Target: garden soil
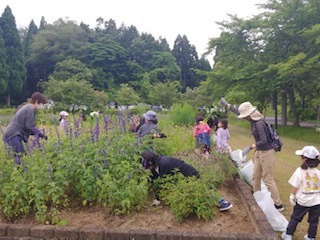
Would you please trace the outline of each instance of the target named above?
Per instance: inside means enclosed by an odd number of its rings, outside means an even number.
[[[125,230],[162,230],[185,231],[203,232],[210,233],[224,232],[239,233],[254,233],[255,229],[252,224],[249,216],[245,209],[244,205],[237,193],[232,182],[224,184],[220,189],[220,193],[229,201],[233,204],[233,207],[227,211],[221,212],[217,209],[215,217],[210,221],[199,220],[195,217],[188,219],[182,223],[178,222],[168,208],[162,204],[158,206],[151,206],[152,200],[150,201],[150,205],[147,205],[140,211],[127,216],[115,216],[107,212],[105,208],[96,206],[88,207],[81,207],[81,203],[71,207],[70,209],[61,212],[60,217],[68,226],[87,227],[107,227]],[[22,219],[18,219],[13,223],[30,224],[37,224],[33,218],[24,218]],[[0,219],[1,222],[7,222],[3,219]]]

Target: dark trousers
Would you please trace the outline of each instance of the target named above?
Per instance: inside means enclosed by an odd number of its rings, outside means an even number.
[[[290,221],[288,225],[286,233],[293,236],[293,235],[296,230],[298,223],[302,221],[303,217],[308,213],[309,213],[308,218],[309,226],[308,233],[308,237],[311,238],[316,238],[317,229],[320,215],[320,205],[316,205],[311,207],[305,207],[298,204],[297,203],[294,207],[293,213],[292,213]]]
[[[16,136],[10,139],[5,141],[10,147],[12,147],[13,152],[14,156],[14,160],[15,164],[21,164],[21,157],[25,152],[24,146],[23,143],[22,137],[18,136]]]

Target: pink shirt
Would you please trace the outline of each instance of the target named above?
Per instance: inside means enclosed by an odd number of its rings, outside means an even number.
[[[209,125],[206,122],[200,121],[199,124],[194,126],[193,131],[193,136],[196,137],[198,136],[198,134],[206,133],[210,134],[211,127],[210,129]]]

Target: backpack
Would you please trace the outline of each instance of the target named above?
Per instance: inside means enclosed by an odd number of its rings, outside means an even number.
[[[267,128],[267,137],[269,144],[270,142],[273,148],[276,152],[281,151],[281,149],[283,144],[276,130],[277,129],[274,129],[272,125],[266,122],[265,121]]]

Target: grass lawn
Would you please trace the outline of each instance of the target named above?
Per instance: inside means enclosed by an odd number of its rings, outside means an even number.
[[[282,213],[289,221],[292,211],[292,207],[289,202],[289,196],[291,188],[288,182],[289,179],[297,167],[301,165],[300,157],[295,155],[295,150],[300,149],[306,145],[314,145],[319,151],[320,147],[319,144],[315,144],[308,142],[281,137],[283,144],[282,150],[276,154],[277,159],[276,163],[275,172],[275,176],[276,182],[278,186],[285,209]],[[254,142],[253,136],[251,136],[250,129],[244,128],[238,126],[230,125],[229,129],[231,136],[229,143],[233,150],[239,149],[243,149],[250,145]],[[295,234],[294,239],[303,239],[303,236],[307,233],[308,225],[306,220],[308,216],[306,216],[302,223],[299,224],[297,230]],[[248,160],[253,159],[253,152],[249,152],[246,158]],[[320,227],[318,229],[317,239],[320,239]]]

